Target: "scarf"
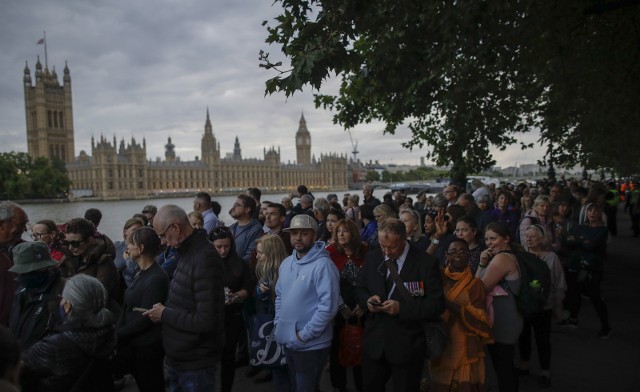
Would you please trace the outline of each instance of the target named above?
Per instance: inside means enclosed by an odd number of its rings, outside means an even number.
[[[461,294],[464,289],[472,280],[473,276],[469,267],[465,267],[465,269],[461,272],[454,272],[450,270],[450,266],[447,266],[444,272],[445,276],[452,280],[456,282],[452,288],[446,292],[446,296],[449,301],[454,302],[457,297]]]

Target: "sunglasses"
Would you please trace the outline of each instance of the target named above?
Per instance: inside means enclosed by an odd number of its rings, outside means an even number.
[[[71,241],[65,240],[63,240],[61,241],[64,246],[77,248],[86,240],[79,240],[81,241],[75,240]]]

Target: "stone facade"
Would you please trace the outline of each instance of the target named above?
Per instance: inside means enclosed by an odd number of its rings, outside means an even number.
[[[311,138],[303,115],[295,138],[298,164],[281,163],[280,150],[273,147],[263,150],[263,159],[243,159],[239,140],[236,136],[233,152],[226,158],[221,158],[219,144],[215,139],[208,109],[201,144],[201,158],[193,161],[182,161],[175,154],[175,146],[170,137],[165,147],[165,159],[153,161],[147,159],[146,141],[138,142],[133,138],[128,144],[122,139],[118,145],[115,135],[112,142],[102,136],[97,140],[91,139],[91,156],[84,151],[74,158],[74,136],[70,71],[65,63],[63,85],[59,84],[55,70],[50,72],[45,65],[44,72],[38,58],[35,71],[36,85],[32,86],[30,70],[26,65],[24,72],[25,104],[27,123],[28,152],[33,157],[59,158],[66,162],[69,177],[72,182],[71,195],[77,197],[94,197],[102,199],[142,198],[191,194],[200,191],[206,191],[214,194],[243,192],[249,187],[257,187],[265,191],[289,191],[304,183],[312,190],[347,190],[347,155],[331,154],[321,155],[319,160],[311,157]]]
[[[68,66],[65,63],[63,82],[61,86],[54,67],[51,72],[46,65],[44,70],[38,57],[35,67],[35,86],[32,82],[30,68],[25,64],[23,79],[25,99],[25,106],[28,152],[32,158],[43,157],[50,159],[58,158],[67,163],[74,161],[74,134],[72,100],[71,80]]]
[[[319,161],[314,158],[307,164],[285,164],[281,162],[280,150],[273,147],[263,150],[263,159],[242,159],[239,140],[235,142],[234,153],[227,158],[220,158],[220,147],[213,134],[208,110],[201,144],[202,158],[191,161],[181,161],[174,153],[175,146],[170,137],[165,147],[165,160],[146,160],[146,141],[139,142],[132,138],[127,145],[123,139],[117,149],[115,136],[112,142],[102,136],[97,142],[92,138],[90,157],[83,150],[75,161],[67,165],[72,184],[72,193],[79,196],[92,196],[102,199],[139,198],[192,194],[199,191],[206,191],[213,194],[243,192],[249,187],[257,187],[264,191],[285,192],[293,190],[300,184],[305,184],[312,190],[347,190],[347,159],[345,155],[331,154],[321,155]]]

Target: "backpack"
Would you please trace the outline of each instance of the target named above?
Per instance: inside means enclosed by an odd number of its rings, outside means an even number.
[[[546,263],[535,254],[523,251],[503,251],[512,254],[516,257],[521,281],[519,294],[513,293],[518,310],[523,316],[528,316],[541,311],[545,308],[551,289],[551,274],[550,269]]]
[[[525,219],[529,219],[531,223],[531,225],[537,224],[539,223],[539,219],[535,217],[531,216],[525,216],[520,220],[517,228],[516,229],[515,236],[515,240],[518,244],[522,243],[521,241],[520,230],[520,226]]]

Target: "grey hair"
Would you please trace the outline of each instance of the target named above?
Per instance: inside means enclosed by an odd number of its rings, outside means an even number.
[[[304,201],[305,205],[306,204],[312,205],[313,201],[314,200],[312,196],[308,194],[305,194],[300,197],[301,202],[302,201]]]
[[[314,200],[313,204],[313,208],[319,211],[322,215],[322,216],[326,218],[331,208],[331,206],[329,202],[326,198],[319,197]]]
[[[442,207],[446,208],[448,204],[448,200],[446,199],[442,193],[438,193],[440,194],[435,195],[433,199],[433,202],[434,206],[438,207]]]
[[[161,207],[156,215],[155,219],[158,219],[159,221],[178,224],[183,227],[191,227],[191,225],[186,211],[182,208],[176,205],[170,204]]]
[[[354,205],[358,206],[359,202],[359,195],[357,194],[351,194],[349,197],[349,201],[351,201]]]
[[[0,203],[0,222],[4,222],[9,221],[14,217],[16,209],[22,208],[18,205],[18,204],[11,201],[3,201],[1,202]]]
[[[531,226],[527,228],[527,231],[532,230],[534,230],[540,233],[542,239],[541,244],[541,248],[544,250],[549,250],[550,246],[550,240],[549,242],[548,232],[545,227],[539,224],[532,224]]]
[[[106,308],[107,298],[107,293],[100,281],[93,277],[83,274],[79,274],[68,279],[62,293],[62,298],[70,303],[72,307],[69,316],[68,321],[79,321],[83,326],[94,327],[101,327],[113,322],[111,312]]]

